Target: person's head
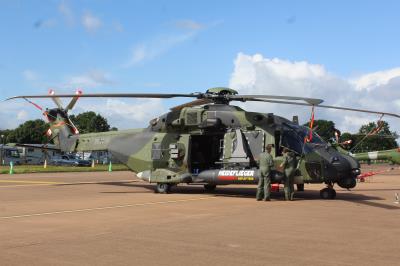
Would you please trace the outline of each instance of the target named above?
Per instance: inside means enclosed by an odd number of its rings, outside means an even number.
[[[271,153],[273,145],[272,144],[268,144],[266,147],[266,151],[269,153]]]

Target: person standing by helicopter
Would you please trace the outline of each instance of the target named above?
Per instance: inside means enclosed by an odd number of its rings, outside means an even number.
[[[284,147],[283,152],[284,160],[280,166],[281,167],[283,168],[284,176],[284,188],[285,200],[289,200],[292,201],[294,196],[294,176],[297,166],[298,162],[295,153]]]
[[[260,178],[258,184],[256,198],[259,201],[263,199],[265,201],[270,201],[271,183],[271,171],[273,170],[274,166],[274,162],[271,154],[272,146],[271,144],[267,144],[266,151],[260,154],[259,168],[261,173]]]

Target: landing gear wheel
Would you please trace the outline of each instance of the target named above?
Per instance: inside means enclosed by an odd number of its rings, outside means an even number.
[[[297,191],[304,191],[304,184],[297,184]]]
[[[171,186],[170,184],[166,183],[157,183],[157,185],[155,191],[157,193],[166,194],[170,192]]]
[[[216,187],[216,185],[214,184],[205,184],[204,187],[206,191],[206,192],[210,192],[215,191]]]
[[[320,197],[323,199],[334,199],[336,196],[336,191],[332,188],[328,188],[330,187],[326,188],[325,188],[320,191]]]

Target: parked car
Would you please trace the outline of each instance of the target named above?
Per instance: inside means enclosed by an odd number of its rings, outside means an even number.
[[[50,163],[50,164],[54,165],[65,166],[91,166],[91,162],[87,160],[83,160],[78,158],[73,155],[62,155],[61,157],[57,158],[53,158]]]

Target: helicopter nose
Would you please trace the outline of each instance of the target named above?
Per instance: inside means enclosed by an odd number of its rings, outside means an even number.
[[[344,188],[353,188],[356,184],[356,178],[360,172],[359,165],[351,157],[338,152],[337,150],[331,147],[326,147],[322,148],[317,148],[316,152],[320,157],[320,164],[310,162],[306,163],[306,168],[310,175],[328,182],[336,183],[340,186]],[[317,170],[318,166],[321,166],[321,171]]]
[[[350,159],[345,156],[342,156],[338,154],[339,155],[332,156],[330,159],[331,164],[330,165],[334,168],[333,175],[331,178],[333,182],[337,182],[337,183],[340,187],[348,189],[353,188],[356,186],[356,178],[361,172],[359,168],[360,167],[355,166]]]

